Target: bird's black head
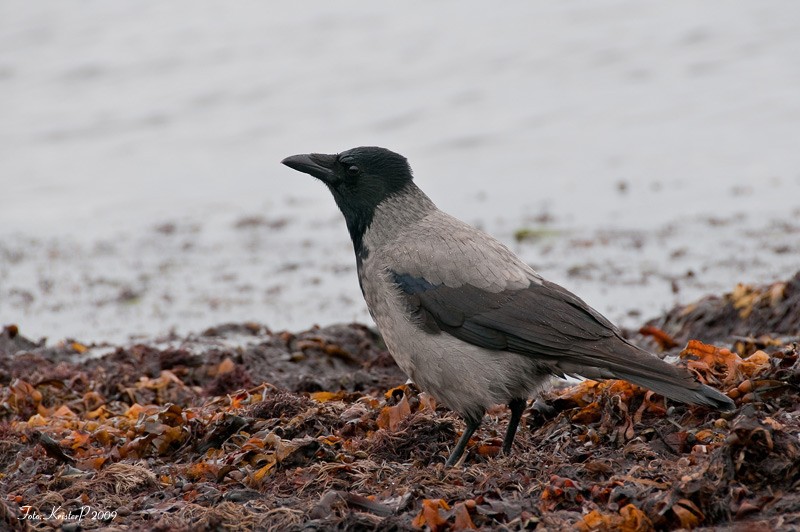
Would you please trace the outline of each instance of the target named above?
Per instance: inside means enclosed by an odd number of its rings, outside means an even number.
[[[281,162],[286,166],[311,175],[321,180],[328,186],[345,218],[357,251],[359,251],[361,238],[372,220],[375,208],[386,199],[400,192],[412,182],[412,174],[406,158],[385,148],[375,147],[358,147],[334,155],[314,154],[306,154],[287,157]]]

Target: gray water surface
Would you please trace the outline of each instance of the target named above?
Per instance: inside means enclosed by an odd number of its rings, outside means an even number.
[[[632,1],[464,3],[449,0],[388,5],[366,2],[238,3],[152,2],[3,1],[0,13],[0,324],[17,323],[27,335],[118,341],[131,336],[195,330],[225,321],[254,320],[278,329],[369,318],[359,293],[348,236],[333,202],[322,185],[279,164],[283,156],[310,151],[335,152],[359,145],[383,145],[409,157],[419,185],[444,209],[498,236],[547,277],[567,286],[618,323],[631,326],[667,307],[744,282],[766,282],[790,276],[800,265],[800,6],[789,0],[766,3],[691,2],[645,3]],[[517,243],[513,234],[524,227],[534,230],[533,239]]]

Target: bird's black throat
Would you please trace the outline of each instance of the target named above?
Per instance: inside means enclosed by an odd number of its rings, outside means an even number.
[[[383,203],[403,194],[409,191],[415,185],[409,180],[389,189],[383,188],[376,194],[362,194],[357,197],[345,196],[333,187],[329,187],[340,210],[344,216],[354,249],[358,263],[366,259],[370,250],[365,246],[364,239],[365,234],[372,224],[376,211]]]

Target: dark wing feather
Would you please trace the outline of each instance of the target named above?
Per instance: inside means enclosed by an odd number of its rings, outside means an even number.
[[[540,284],[534,282],[527,288],[493,293],[468,284],[457,287],[430,284],[423,279],[404,274],[393,273],[394,280],[406,297],[406,305],[426,323],[435,323],[439,328],[463,340],[489,349],[510,349],[545,355],[551,353],[560,355],[582,343],[599,341],[617,334],[614,326],[576,296],[557,285],[544,281]]]
[[[575,295],[563,288],[547,281],[533,282],[526,288],[493,293],[468,284],[457,287],[432,284],[422,278],[392,272],[394,282],[398,285],[410,311],[416,315],[421,326],[430,333],[446,332],[466,342],[489,349],[504,350],[532,357],[534,361],[556,375],[573,374],[596,378],[622,378],[678,400],[725,408],[731,406],[730,400],[716,391],[698,383],[686,371],[664,362],[624,340],[615,326]]]

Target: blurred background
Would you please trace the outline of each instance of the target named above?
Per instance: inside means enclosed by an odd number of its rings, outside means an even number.
[[[222,322],[252,320],[280,330],[369,318],[358,288],[350,243],[341,216],[321,183],[278,164],[287,155],[314,151],[332,153],[360,145],[381,145],[408,156],[418,183],[441,208],[498,236],[545,276],[568,287],[617,322],[630,327],[672,306],[744,282],[767,282],[788,277],[800,266],[800,2],[643,2],[628,0],[481,3],[413,1],[394,6],[376,2],[99,2],[6,0],[0,4],[0,324],[16,323],[26,336],[124,342],[130,337],[196,331]]]

